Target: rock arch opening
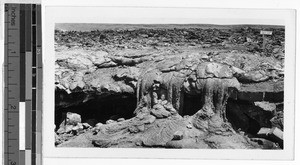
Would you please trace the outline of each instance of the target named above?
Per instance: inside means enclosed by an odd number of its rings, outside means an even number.
[[[132,118],[134,116],[133,113],[136,107],[136,96],[131,94],[120,94],[118,95],[111,95],[100,98],[95,98],[83,103],[64,108],[60,108],[56,110],[57,112],[55,118],[55,123],[57,128],[58,128],[60,123],[64,120],[65,120],[66,114],[68,112],[76,113],[80,115],[82,123],[87,123],[93,126],[99,122],[104,123],[109,119],[116,120],[123,118],[126,119]]]

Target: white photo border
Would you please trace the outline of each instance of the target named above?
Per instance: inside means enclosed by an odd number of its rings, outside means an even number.
[[[254,160],[290,160],[294,158],[294,144],[295,86],[295,10],[247,9],[224,9],[202,8],[183,8],[139,7],[128,7],[72,6],[43,6],[44,13],[43,32],[43,98],[43,141],[42,139],[43,148],[42,152],[44,158],[171,158],[176,159],[180,158],[185,159],[231,159]],[[105,24],[109,23],[118,24],[226,24],[249,24],[272,25],[285,25],[285,72],[284,95],[284,150],[259,150],[219,149],[215,150],[211,149],[148,149],[120,148],[116,149],[106,148],[57,148],[54,144],[54,88],[55,55],[54,46],[54,33],[55,23],[101,23]]]

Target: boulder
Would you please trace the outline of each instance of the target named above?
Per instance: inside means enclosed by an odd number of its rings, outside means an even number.
[[[151,109],[151,114],[157,118],[165,118],[170,116],[171,114],[169,111],[165,110],[165,108],[161,105],[157,105],[153,107],[155,109]]]
[[[186,128],[191,129],[193,128],[192,124],[188,124],[187,126],[186,124]]]
[[[83,129],[88,129],[93,127],[87,123],[82,123]]]
[[[106,121],[106,124],[109,124],[116,123],[116,121],[110,119]]]
[[[121,122],[126,120],[124,118],[120,118],[116,120],[118,121],[116,122]]]
[[[81,123],[81,116],[78,114],[70,112],[69,111],[66,115],[66,125],[74,125],[75,126],[79,123]]]
[[[231,78],[233,77],[233,73],[229,66],[227,65],[211,62],[207,62],[199,64],[196,70],[197,76],[197,78]]]
[[[235,76],[238,80],[239,82],[246,83],[254,83],[267,81],[269,78],[265,72],[261,71],[250,71],[250,72],[238,74]]]
[[[173,136],[173,139],[171,140],[179,140],[183,139],[184,134],[183,131],[176,131]]]
[[[271,103],[263,101],[264,102],[254,102],[255,106],[257,106],[263,109],[263,110],[272,112],[273,111],[276,109],[276,104],[275,103]]]
[[[156,117],[152,115],[149,115],[145,116],[143,120],[145,124],[152,124],[156,119]]]
[[[81,134],[79,133],[83,133],[84,128],[83,124],[79,123],[77,123],[79,124],[73,127],[72,128],[73,133],[76,135]]]
[[[74,128],[75,127],[79,124],[81,124],[80,121],[81,123],[81,118],[79,114],[68,112],[66,115],[66,119],[61,123],[58,130],[57,129],[57,134],[70,133]]]
[[[231,66],[231,68],[233,72],[234,75],[238,75],[245,74],[245,71],[241,69],[234,66]]]
[[[97,123],[95,126],[95,128],[99,128],[104,125],[101,123]]]

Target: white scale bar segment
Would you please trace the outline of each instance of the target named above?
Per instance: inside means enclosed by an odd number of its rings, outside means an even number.
[[[19,149],[21,150],[25,150],[25,129],[26,131],[25,126],[25,102],[19,102]]]

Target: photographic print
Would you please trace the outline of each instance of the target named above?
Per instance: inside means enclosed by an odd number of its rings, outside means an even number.
[[[56,148],[151,148],[188,149],[249,149],[284,150],[284,117],[285,41],[285,26],[252,24],[236,24],[228,25],[216,24],[121,24],[96,23],[55,23],[54,41],[55,57],[55,99],[54,121],[55,127],[53,134]]]

